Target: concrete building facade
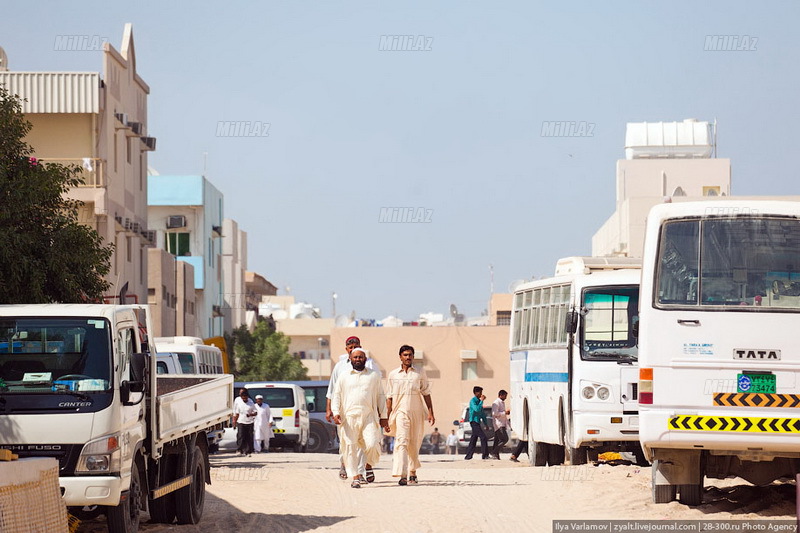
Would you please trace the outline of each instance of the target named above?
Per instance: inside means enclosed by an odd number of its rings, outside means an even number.
[[[81,166],[84,183],[68,192],[70,197],[84,203],[78,220],[98,231],[106,243],[113,243],[115,247],[107,280],[114,295],[127,282],[129,295],[136,295],[140,303],[146,301],[148,283],[146,247],[153,241],[147,223],[147,197],[146,174],[148,152],[155,149],[156,139],[148,133],[147,99],[151,89],[138,74],[132,26],[125,24],[120,52],[108,43],[104,43],[102,56],[103,72],[44,72],[0,71],[0,84],[27,101],[22,102],[23,111],[33,127],[27,139],[39,161]]]
[[[239,229],[238,223],[230,219],[223,219],[222,254],[222,267],[224,291],[222,304],[223,330],[228,332],[246,323],[246,279],[245,275],[247,264],[247,233]]]
[[[222,335],[224,331],[222,308],[224,299],[224,287],[222,271],[223,194],[204,177],[196,175],[182,176],[149,175],[148,180],[148,222],[155,232],[155,243],[158,248],[164,249],[179,260],[191,264],[194,268],[195,312],[196,330],[193,335],[205,338]]]

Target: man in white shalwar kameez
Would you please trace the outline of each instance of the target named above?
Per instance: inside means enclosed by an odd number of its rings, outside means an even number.
[[[400,477],[399,485],[417,484],[416,470],[420,467],[419,450],[423,439],[426,419],[433,427],[435,420],[430,393],[430,384],[423,369],[413,366],[414,348],[408,345],[402,345],[399,351],[401,366],[390,372],[388,378],[387,409],[391,431],[395,436],[392,471],[392,477]]]
[[[264,442],[263,449],[265,452],[269,450],[269,442],[273,435],[272,426],[274,422],[271,413],[270,407],[267,403],[263,402],[263,396],[258,394],[255,398],[255,407],[257,412],[255,420],[254,433],[254,452],[259,454],[262,450],[262,441]]]
[[[366,352],[361,348],[356,348],[350,352],[351,370],[342,373],[337,381],[331,401],[331,407],[334,422],[341,426],[342,448],[347,475],[352,478],[351,488],[360,488],[363,481],[359,473],[359,462],[358,451],[362,451],[368,464],[376,465],[380,457],[380,446],[382,435],[380,427],[388,427],[386,415],[386,401],[379,372],[366,368]]]

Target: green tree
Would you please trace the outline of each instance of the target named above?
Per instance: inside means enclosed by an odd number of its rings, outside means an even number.
[[[47,303],[52,302],[75,303],[99,299],[110,286],[104,277],[109,271],[113,245],[105,246],[102,238],[94,229],[78,223],[78,211],[82,203],[65,197],[69,190],[81,184],[80,167],[40,163],[33,156],[33,148],[23,140],[33,127],[23,116],[19,97],[0,87],[0,206],[0,303]]]
[[[260,320],[252,334],[243,326],[234,330],[228,341],[233,347],[232,351],[235,355],[235,359],[237,363],[234,374],[237,380],[246,381],[291,381],[308,379],[307,370],[300,360],[291,355],[288,350],[290,339],[282,333],[274,331],[267,321]]]

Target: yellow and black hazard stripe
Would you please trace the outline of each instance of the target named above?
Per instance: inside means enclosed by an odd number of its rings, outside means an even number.
[[[281,429],[273,428],[273,433],[285,433],[286,431],[287,430]]]
[[[800,434],[800,419],[794,418],[743,417],[722,416],[677,415],[669,419],[668,426],[670,430],[687,431],[709,431],[732,432],[767,433]]]
[[[720,406],[743,407],[761,407],[784,408],[800,408],[800,395],[796,394],[745,393],[714,393],[714,406]]]

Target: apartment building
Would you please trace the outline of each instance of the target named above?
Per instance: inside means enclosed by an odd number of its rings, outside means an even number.
[[[27,140],[40,161],[76,165],[82,169],[83,184],[69,192],[70,197],[84,203],[79,215],[81,222],[95,229],[107,243],[113,243],[115,247],[107,280],[115,294],[127,283],[127,294],[136,296],[139,302],[147,301],[147,247],[153,242],[153,234],[147,226],[147,198],[146,175],[148,152],[155,150],[156,140],[148,131],[147,101],[151,89],[138,74],[132,26],[125,24],[120,51],[105,42],[102,48],[103,72],[64,72],[57,70],[42,72],[8,71],[5,53],[0,63],[0,84],[23,99],[22,110],[33,126]]]
[[[223,194],[203,176],[195,175],[178,176],[150,175],[148,179],[148,223],[155,233],[154,239],[156,247],[165,250],[181,261],[191,264],[194,269],[195,311],[196,332],[186,334],[204,338],[223,335],[224,331],[223,314],[224,291],[222,254],[223,220]]]

